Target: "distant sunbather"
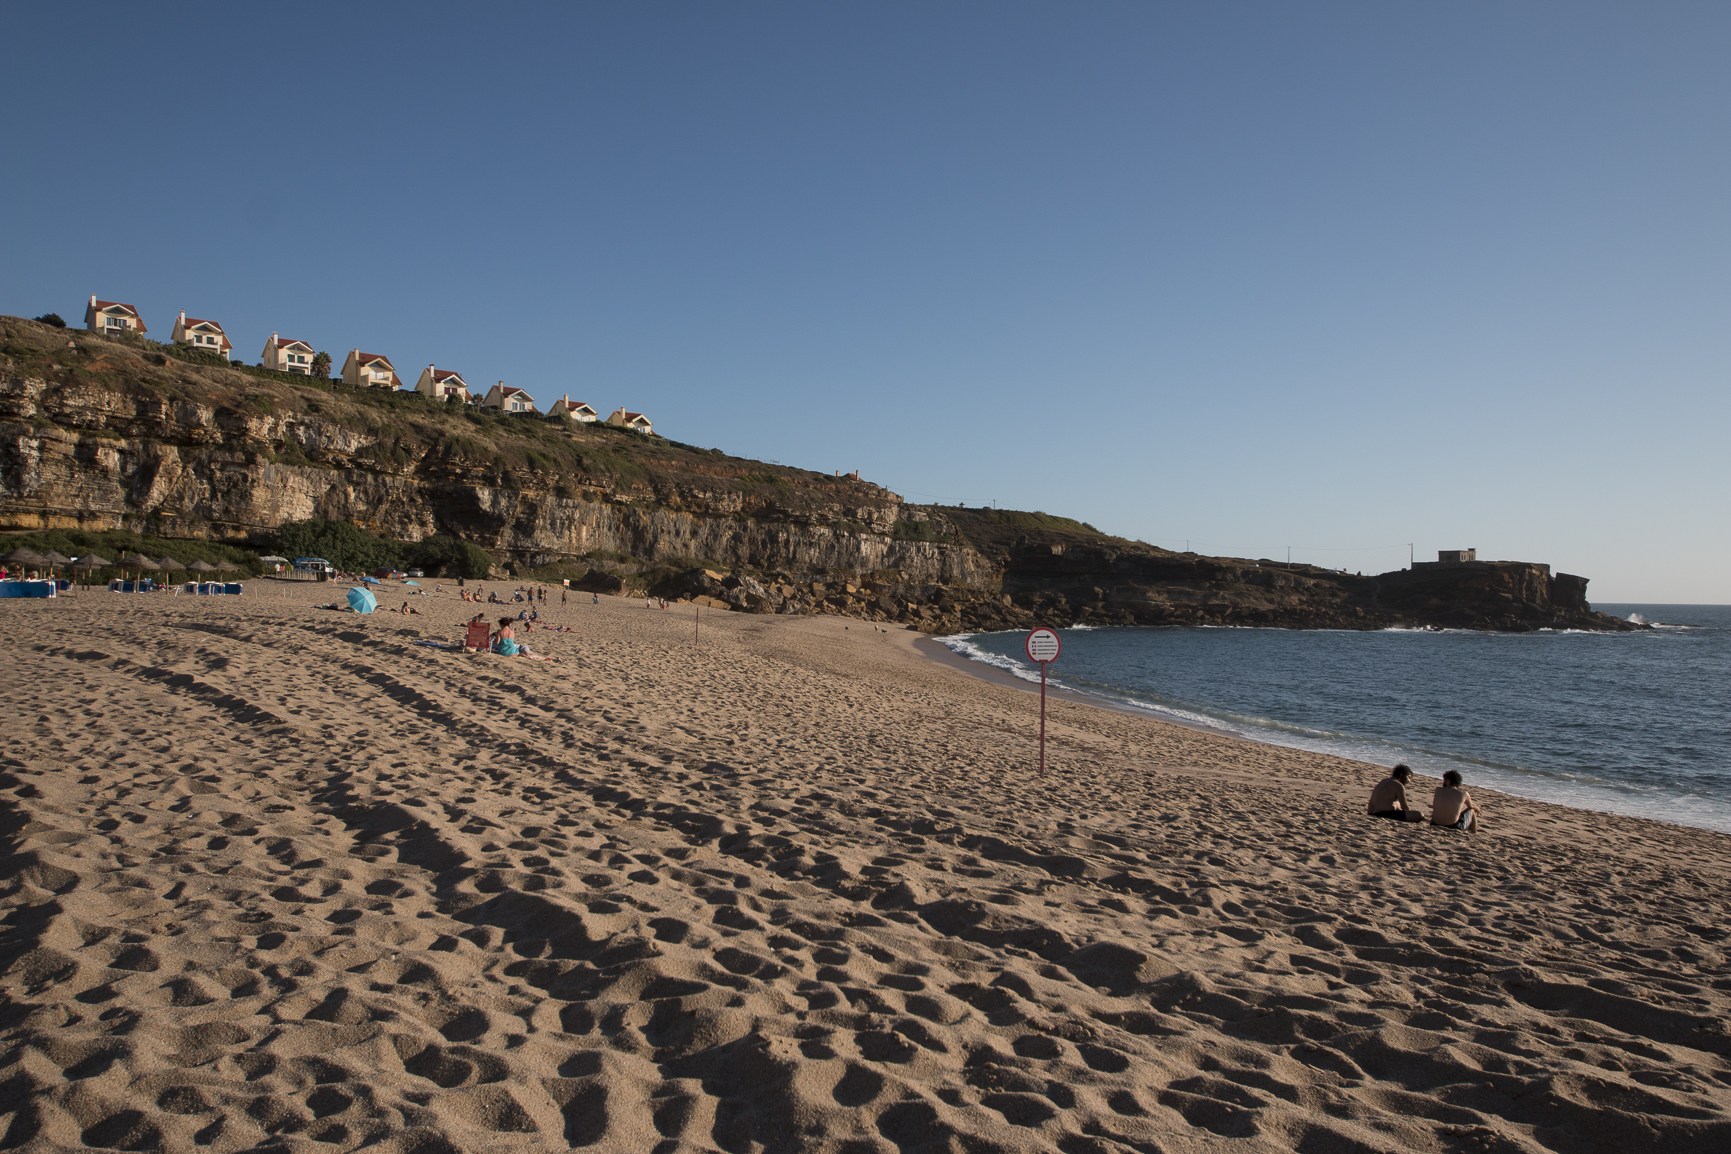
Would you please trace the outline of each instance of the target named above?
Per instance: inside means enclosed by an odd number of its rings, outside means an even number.
[[[1462,776],[1458,771],[1450,769],[1443,776],[1444,785],[1435,791],[1430,824],[1471,833],[1477,831],[1479,808],[1462,785]]]
[[[1410,781],[1412,771],[1405,764],[1397,764],[1391,771],[1389,776],[1376,785],[1367,804],[1367,812],[1373,816],[1401,821],[1416,822],[1425,820],[1424,815],[1412,811],[1404,786]]]

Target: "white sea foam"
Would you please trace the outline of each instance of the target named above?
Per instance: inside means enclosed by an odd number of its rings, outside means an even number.
[[[947,648],[961,656],[988,666],[1006,671],[1023,680],[1039,683],[1041,677],[1025,663],[1010,657],[991,653],[973,644],[970,640],[975,634],[959,634],[936,639]],[[1048,677],[1047,685],[1058,685],[1057,681]]]

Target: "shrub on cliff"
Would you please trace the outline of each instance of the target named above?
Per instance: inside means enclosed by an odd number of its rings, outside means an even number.
[[[475,545],[456,537],[439,534],[405,547],[405,557],[409,566],[420,568],[431,574],[472,579],[485,578],[495,562],[492,556]]]
[[[50,312],[38,317],[34,318],[37,322],[45,324],[55,328],[62,329],[67,327],[65,320],[56,313]]]
[[[314,556],[325,558],[339,569],[363,572],[382,567],[400,567],[403,561],[402,547],[396,543],[383,540],[347,522],[321,519],[312,519],[282,525],[274,536],[274,548],[285,557]]]
[[[283,525],[274,535],[274,547],[283,557],[321,556],[343,571],[365,572],[378,568],[420,568],[432,575],[478,579],[487,577],[495,558],[478,547],[457,537],[441,534],[412,543],[387,540],[370,534],[348,522],[316,519]]]

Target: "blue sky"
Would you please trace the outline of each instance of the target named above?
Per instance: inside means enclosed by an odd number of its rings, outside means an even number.
[[[1043,509],[1164,546],[1382,570],[1456,546],[1588,575],[1594,601],[1731,602],[1727,316],[1731,316],[1731,7],[1706,4],[1103,4],[612,4],[394,5],[11,7],[0,192],[0,313],[80,316],[88,294],[135,303],[162,337],[179,309],[221,320],[248,361],[275,330],[341,356],[353,346],[389,355],[406,378],[433,362],[470,380],[645,411],[670,438],[826,471],[856,469],[912,500]]]

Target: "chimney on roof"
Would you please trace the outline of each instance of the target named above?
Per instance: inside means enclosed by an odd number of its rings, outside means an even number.
[[[94,308],[96,301],[96,297],[92,293],[89,299],[90,307]]]
[[[186,318],[184,310],[181,310],[179,314],[179,319],[180,323],[184,326],[185,320]]]

